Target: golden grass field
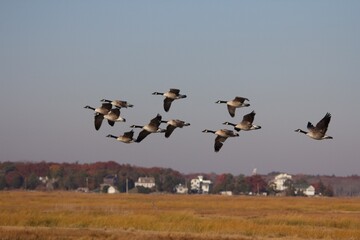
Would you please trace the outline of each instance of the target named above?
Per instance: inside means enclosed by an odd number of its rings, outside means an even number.
[[[40,192],[2,191],[0,195],[0,239],[121,239],[144,240],[169,239],[178,240],[193,239],[206,240],[237,239],[284,239],[288,240],[309,239],[360,239],[360,198],[302,198],[280,197],[248,197],[208,195],[162,195],[120,194],[113,195],[103,194],[91,194],[68,192]]]

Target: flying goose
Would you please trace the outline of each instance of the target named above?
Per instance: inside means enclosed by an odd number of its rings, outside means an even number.
[[[239,136],[239,134],[230,130],[226,129],[222,129],[215,131],[206,129],[201,132],[208,133],[212,133],[216,135],[214,147],[215,152],[219,152],[219,151],[228,137],[235,137]]]
[[[117,140],[118,141],[129,144],[130,143],[134,142],[133,138],[134,132],[133,130],[127,132],[126,133],[125,131],[123,135],[117,136],[112,135],[110,134],[106,136],[112,138],[113,138]]]
[[[304,131],[300,129],[295,130],[295,132],[299,132],[304,134],[313,139],[318,140],[329,139],[333,139],[333,137],[329,136],[326,135],[326,133],[329,123],[331,119],[331,115],[330,113],[326,113],[326,115],[317,123],[315,127],[313,126],[311,122],[308,122],[307,126],[308,132]]]
[[[162,116],[160,114],[156,114],[158,115],[150,121],[147,125],[142,126],[138,125],[133,125],[129,127],[134,128],[142,128],[142,130],[139,134],[135,142],[140,142],[148,135],[152,133],[161,132],[165,132],[165,130],[164,129],[160,129],[159,127],[161,123]]]
[[[94,111],[96,112],[94,113],[99,113],[104,115],[108,113],[111,110],[112,106],[110,103],[103,103],[100,107],[96,108],[92,107],[88,105],[83,108],[85,108],[90,109]]]
[[[171,104],[174,100],[179,99],[185,98],[187,97],[186,95],[182,95],[181,96],[180,91],[181,90],[172,88],[168,91],[163,93],[159,92],[153,92],[152,95],[163,95],[165,97],[163,107],[164,105],[164,109],[167,113],[169,111]]]
[[[83,108],[85,108],[93,110],[95,112],[94,121],[95,129],[98,130],[100,129],[104,116],[105,115],[106,115],[111,111],[112,105],[109,103],[103,103],[102,106],[101,106],[97,108],[92,107],[88,105]]]
[[[114,100],[102,99],[101,102],[105,102],[113,104],[111,105],[118,108],[128,108],[128,107],[132,108],[134,105],[131,104],[126,101],[120,100]]]
[[[171,119],[173,120],[166,121],[162,120],[161,122],[163,123],[167,123],[168,124],[166,129],[165,136],[166,138],[170,137],[170,136],[175,129],[178,128],[183,128],[185,126],[189,126],[190,124],[191,123],[187,123],[181,120],[175,119]]]
[[[231,117],[233,117],[235,116],[235,112],[236,108],[245,107],[251,106],[250,105],[249,103],[245,103],[244,104],[245,100],[249,101],[249,99],[242,97],[237,96],[232,100],[227,101],[219,100],[214,103],[216,103],[221,104],[219,103],[223,103],[227,104],[228,111]]]
[[[236,124],[228,122],[225,122],[222,124],[226,125],[230,125],[235,127],[233,128],[237,131],[241,131],[240,130],[246,131],[260,129],[261,127],[262,126],[255,125],[253,124],[254,118],[256,113],[253,110],[252,112],[247,114],[243,116],[243,119],[240,123]]]
[[[114,108],[112,109],[107,113],[109,114],[103,115],[104,118],[108,120],[109,125],[114,126],[115,122],[126,122],[126,119],[121,117],[120,114],[120,109],[118,108]]]

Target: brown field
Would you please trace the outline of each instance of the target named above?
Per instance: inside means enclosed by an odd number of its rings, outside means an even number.
[[[161,195],[119,194],[115,195],[75,193],[71,192],[37,192],[5,191],[0,193],[0,239],[129,239],[165,239],[181,240],[190,239],[256,239],[260,240],[267,239],[297,239],[360,239],[360,198],[301,198],[279,197],[236,197],[208,195],[207,196],[193,195],[182,196],[178,195]]]

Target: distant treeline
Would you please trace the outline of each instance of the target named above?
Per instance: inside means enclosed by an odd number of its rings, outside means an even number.
[[[269,195],[279,194],[271,187],[270,183],[279,172],[273,172],[266,175],[256,175],[246,176],[242,174],[235,176],[229,173],[219,174],[212,173],[210,174],[199,173],[189,174],[183,174],[173,169],[156,167],[149,168],[134,166],[127,164],[119,164],[113,161],[90,163],[56,163],[44,162],[0,162],[0,190],[24,189],[31,190],[76,190],[80,188],[84,188],[94,191],[100,189],[100,185],[104,182],[104,178],[108,176],[116,176],[115,186],[119,192],[124,192],[135,188],[135,183],[139,177],[155,177],[156,188],[151,191],[161,192],[174,193],[176,185],[181,184],[189,187],[190,193],[190,180],[200,175],[213,182],[211,193],[217,194],[223,191],[230,191],[234,194],[259,194],[266,193]],[[295,195],[291,187],[294,184],[310,184],[314,186],[317,194],[324,196],[360,196],[360,176],[350,176],[346,177],[311,175],[293,175],[288,190],[283,194],[292,196]]]

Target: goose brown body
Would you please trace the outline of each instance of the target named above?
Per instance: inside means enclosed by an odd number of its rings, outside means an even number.
[[[234,132],[231,130],[226,129],[222,129],[215,131],[206,129],[201,132],[210,133],[212,133],[216,135],[217,135],[215,139],[214,148],[215,152],[219,152],[227,138],[232,137],[238,137],[239,135],[239,134]]]
[[[154,92],[151,94],[156,95],[162,95],[166,98],[164,98],[163,106],[165,111],[168,112],[170,108],[173,101],[179,99],[185,98],[188,96],[180,94],[180,90],[178,89],[172,88],[168,91],[163,93],[161,92]]]
[[[307,127],[308,131],[304,131],[300,129],[295,130],[295,132],[299,132],[304,134],[311,138],[316,140],[333,139],[333,137],[326,135],[327,130],[331,119],[331,115],[330,113],[326,113],[326,114],[314,127],[313,124],[310,122],[308,122]]]
[[[119,136],[112,135],[110,134],[106,136],[112,138],[116,139],[116,140],[127,144],[132,143],[134,142],[133,135],[134,135],[134,131],[132,130],[130,131],[122,133],[124,134]]]
[[[162,123],[166,123],[168,124],[166,129],[165,136],[166,138],[170,137],[170,136],[175,129],[178,128],[183,128],[185,126],[190,126],[190,123],[185,123],[187,122],[177,119],[171,119],[173,120],[165,121],[161,121]]]
[[[253,124],[254,118],[256,113],[253,110],[251,113],[244,115],[242,121],[236,124],[228,122],[225,122],[222,124],[226,125],[230,125],[235,127],[233,128],[237,131],[241,131],[240,130],[246,131],[260,129],[261,127],[262,126],[255,125]]]
[[[83,108],[85,108],[93,110],[95,112],[94,121],[94,125],[96,130],[99,130],[102,124],[102,122],[104,118],[104,116],[108,114],[111,110],[112,106],[110,103],[103,103],[100,107],[96,108],[92,107],[88,105]]]
[[[139,125],[132,125],[131,128],[141,128],[142,130],[139,134],[135,142],[140,142],[146,137],[150,134],[153,133],[161,132],[165,132],[165,130],[164,129],[160,129],[159,127],[161,123],[162,117],[160,114],[156,114],[158,115],[154,118],[147,124],[143,126]]]
[[[120,100],[113,100],[103,99],[100,101],[110,103],[113,107],[122,108],[132,108],[134,105],[127,102],[128,101]]]
[[[219,100],[215,102],[219,104],[222,103],[226,104],[227,106],[228,111],[231,117],[234,117],[235,115],[236,108],[247,107],[251,105],[249,103],[245,103],[245,101],[249,101],[249,99],[248,98],[236,96],[233,100],[225,101],[223,100]]]

